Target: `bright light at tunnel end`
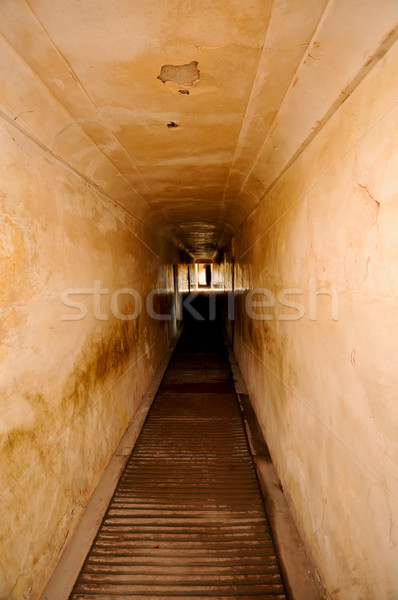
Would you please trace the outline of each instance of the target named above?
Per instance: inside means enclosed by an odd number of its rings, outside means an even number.
[[[197,321],[214,320],[221,316],[216,297],[223,293],[226,301],[223,305],[223,317],[234,322],[237,303],[250,319],[257,321],[269,321],[294,322],[307,318],[311,321],[317,321],[319,297],[328,297],[329,300],[323,299],[323,303],[328,302],[327,314],[323,306],[322,319],[328,318],[333,321],[338,321],[339,310],[337,292],[326,288],[318,289],[314,278],[311,278],[308,288],[283,288],[277,295],[265,288],[256,288],[249,290],[229,291],[217,290],[218,294],[213,292],[206,294],[208,301],[208,309],[204,317],[193,304],[194,299],[203,292],[197,291],[176,294],[169,290],[157,288],[144,295],[132,287],[119,288],[111,293],[109,289],[101,286],[99,279],[94,281],[92,287],[67,289],[60,294],[62,305],[70,310],[61,316],[61,321],[81,321],[91,313],[97,321],[107,321],[112,317],[121,321],[133,321],[145,312],[148,317],[157,321],[169,321],[176,317],[176,302],[178,306],[178,314],[184,314]],[[159,311],[158,300],[171,297],[175,300],[169,302],[168,312]],[[106,301],[107,307],[106,311],[103,306]],[[123,301],[125,310],[120,307]],[[125,309],[128,302],[129,308]]]

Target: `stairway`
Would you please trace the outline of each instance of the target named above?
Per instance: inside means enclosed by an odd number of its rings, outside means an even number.
[[[288,600],[248,444],[240,411],[217,323],[192,321],[186,326],[141,433],[116,489],[94,542],[70,596],[70,600],[162,599],[256,598]]]

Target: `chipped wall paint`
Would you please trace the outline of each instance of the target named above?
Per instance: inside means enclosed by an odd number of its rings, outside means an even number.
[[[0,136],[2,166],[0,181],[0,217],[2,236],[1,288],[2,293],[1,360],[0,494],[3,518],[0,524],[0,599],[37,599],[73,532],[90,497],[129,422],[132,418],[176,327],[172,264],[181,260],[179,251],[132,218],[100,198],[96,193],[13,126],[2,122]],[[162,290],[155,306],[156,311],[175,315],[170,321],[151,320],[144,309],[137,319],[124,321],[114,317],[110,308],[110,293],[100,296],[102,321],[94,317],[93,294],[79,294],[72,297],[87,307],[87,317],[78,321],[65,321],[64,317],[77,312],[60,302],[64,290],[93,288],[95,279],[111,292],[132,287],[144,298],[155,288]],[[124,314],[134,313],[134,298],[125,295],[119,299],[119,311]]]
[[[398,320],[398,250],[397,241],[398,219],[397,157],[398,103],[398,44],[394,45],[273,187],[239,229],[234,240],[236,265],[237,315],[234,334],[235,350],[285,492],[290,499],[293,513],[330,598],[341,600],[376,600],[398,596],[398,492],[396,470],[398,455],[396,428],[398,409],[396,401],[398,341],[395,331]],[[305,315],[290,321],[279,318],[298,314],[294,308],[278,305],[255,309],[268,320],[249,319],[244,305],[250,289],[269,289],[277,300],[281,290],[290,290],[289,300],[304,305]],[[331,319],[331,295],[318,295],[316,319],[309,319],[309,296],[313,280],[318,290],[334,291],[338,300],[338,320]],[[270,171],[260,160],[252,171],[261,188]]]
[[[200,72],[198,68],[198,61],[192,61],[188,64],[182,65],[162,65],[160,75],[157,77],[164,83],[171,81],[176,83],[180,86],[191,87],[200,80]],[[187,91],[180,91],[180,93],[190,93]]]

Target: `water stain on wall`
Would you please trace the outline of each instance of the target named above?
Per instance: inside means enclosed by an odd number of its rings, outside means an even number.
[[[30,466],[35,462],[43,458],[45,451],[42,440],[42,430],[44,421],[50,428],[53,423],[52,415],[45,397],[41,394],[32,395],[26,392],[23,396],[32,409],[33,415],[33,424],[31,421],[28,427],[15,427],[11,429],[3,437],[3,441],[0,452],[3,466],[1,475],[1,479],[7,482],[8,486],[17,481]]]
[[[2,303],[7,304],[13,301],[13,282],[16,276],[20,275],[27,257],[23,234],[20,228],[6,215],[0,221],[0,254],[2,258],[0,265],[0,296]]]
[[[134,348],[138,342],[139,334],[139,320],[133,321],[124,321],[108,326],[105,334],[93,334],[85,343],[79,357],[75,362],[73,370],[70,374],[63,388],[62,401],[62,410],[70,418],[74,418],[85,410],[89,404],[91,395],[94,390],[106,391],[104,384],[112,372],[119,373],[129,360]]]

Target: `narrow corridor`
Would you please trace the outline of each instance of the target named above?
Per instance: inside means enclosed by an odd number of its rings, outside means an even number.
[[[39,600],[272,597],[293,600],[398,600],[398,234],[398,0],[0,0],[0,600]],[[187,320],[189,294],[213,299],[207,307],[221,322]]]
[[[132,598],[208,598],[212,597],[286,599],[286,594],[245,431],[218,323],[192,320],[184,331],[141,433],[124,471],[95,540],[71,595],[70,600]]]

